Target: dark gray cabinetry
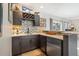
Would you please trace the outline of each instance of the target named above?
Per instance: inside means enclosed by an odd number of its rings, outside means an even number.
[[[50,56],[59,56],[63,55],[62,52],[63,51],[62,46],[62,42],[63,44],[62,40],[61,40],[54,38],[47,37],[47,55]]]
[[[63,38],[64,38],[63,43],[63,55],[66,56],[77,56],[77,46],[78,34],[74,34],[70,33],[69,34],[65,34]]]
[[[39,48],[40,44],[39,43],[40,39],[39,41],[39,35],[33,35],[31,36],[30,45],[31,50],[32,49]]]
[[[40,16],[39,15],[35,15],[34,24],[34,26],[40,26]]]
[[[34,49],[39,48],[39,37],[38,39],[39,35],[26,35],[28,36],[24,36],[12,37],[12,55],[18,55],[25,52],[30,51]]]
[[[30,45],[29,41],[30,43],[30,38],[27,37],[29,36],[22,36],[21,39],[21,47],[20,45],[21,49],[21,53],[25,52],[30,50]]]
[[[17,55],[21,53],[21,49],[20,44],[21,46],[21,41],[20,37],[12,37],[12,54],[13,56]]]
[[[40,48],[46,55],[46,49],[47,43],[46,45],[47,40],[47,37],[45,36],[40,35]]]
[[[29,35],[25,36],[20,36],[12,37],[12,55],[18,55],[25,52],[30,51],[37,48],[40,48],[46,55],[51,56],[62,56],[63,54],[63,40],[58,39],[51,37],[49,37],[41,35]]]
[[[20,11],[13,11],[13,25],[21,25],[21,22],[22,16]]]
[[[29,35],[31,36],[27,35],[29,36],[22,36],[21,40],[22,38],[21,43],[21,52],[25,52],[30,51],[39,47],[39,40],[37,35]]]

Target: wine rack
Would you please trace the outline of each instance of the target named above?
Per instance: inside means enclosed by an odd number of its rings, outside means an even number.
[[[23,20],[34,20],[34,14],[24,13],[22,13],[23,17]]]

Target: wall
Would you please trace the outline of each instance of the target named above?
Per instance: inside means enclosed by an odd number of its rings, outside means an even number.
[[[46,18],[46,30],[50,30],[50,19],[51,17],[53,21],[57,21],[62,23],[61,30],[64,30],[67,29],[67,24],[65,23],[68,23],[68,19],[63,18],[59,17],[57,17],[48,13],[42,13],[41,16],[42,17]],[[66,29],[64,29],[64,28],[65,28]]]
[[[8,21],[8,4],[7,3],[3,3],[3,18],[2,31],[2,37],[0,37],[0,56],[10,56],[11,54],[11,25]]]
[[[70,21],[74,26],[76,29],[76,31],[79,31],[79,19],[75,19],[71,21]]]

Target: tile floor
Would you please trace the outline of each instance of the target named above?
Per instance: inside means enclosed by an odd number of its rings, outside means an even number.
[[[35,50],[28,52],[26,52],[20,55],[21,56],[45,56],[45,54],[39,49],[35,49]]]

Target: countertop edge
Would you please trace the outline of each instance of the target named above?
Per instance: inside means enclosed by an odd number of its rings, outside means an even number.
[[[31,34],[24,34],[12,35],[12,37],[22,36],[26,36],[29,35],[27,36],[32,35],[41,35],[49,37],[56,38],[60,40],[63,40],[63,35],[50,35],[43,33],[33,33]]]

